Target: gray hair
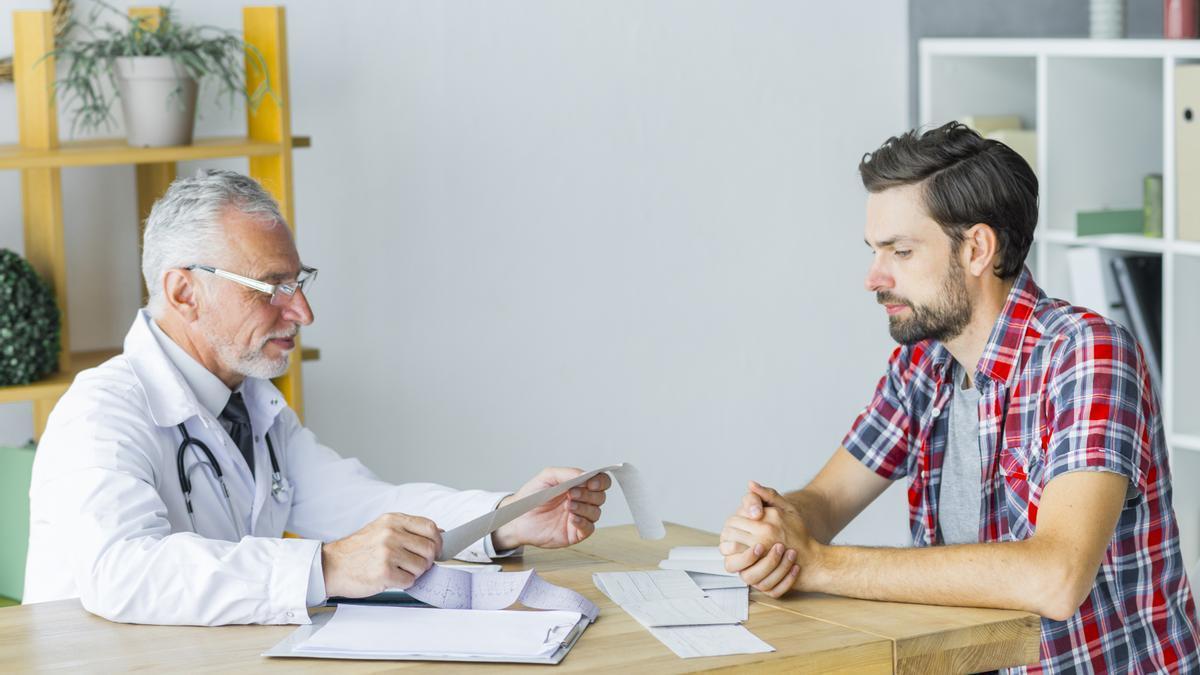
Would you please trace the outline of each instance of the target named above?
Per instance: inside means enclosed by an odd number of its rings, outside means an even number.
[[[160,317],[164,307],[162,280],[168,270],[195,264],[214,264],[226,247],[224,227],[220,217],[229,209],[263,220],[285,223],[276,201],[255,179],[235,172],[222,170],[200,170],[194,177],[175,180],[161,198],[155,202],[147,219],[143,239],[142,272],[148,291],[147,307],[153,317]]]

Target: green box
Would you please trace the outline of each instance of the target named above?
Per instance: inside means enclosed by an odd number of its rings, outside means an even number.
[[[1114,234],[1144,234],[1144,213],[1142,209],[1132,209],[1130,210],[1117,210],[1083,211],[1077,212],[1077,235],[1084,236]]]
[[[22,598],[29,533],[29,493],[34,450],[32,445],[18,448],[0,446],[0,595],[17,601]]]

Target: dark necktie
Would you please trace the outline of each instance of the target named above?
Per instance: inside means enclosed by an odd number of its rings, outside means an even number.
[[[220,419],[230,424],[229,433],[231,438],[238,447],[253,475],[255,465],[254,458],[254,450],[252,430],[248,411],[242,396],[236,392],[231,395],[225,408],[220,415]]]

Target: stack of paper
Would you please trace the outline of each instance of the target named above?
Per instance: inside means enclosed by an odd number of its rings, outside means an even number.
[[[272,656],[368,659],[401,659],[481,661],[558,662],[589,622],[579,612],[557,611],[538,612],[436,609],[432,608],[340,605],[333,616],[314,632],[306,632],[307,637],[286,641],[266,654]]]
[[[724,558],[717,547],[675,547],[669,552],[668,559],[660,562],[659,567],[663,569],[684,570],[693,581],[714,601],[725,611],[743,621],[748,618],[749,587],[735,574],[724,571]]]
[[[707,595],[683,570],[655,570],[632,572],[598,573],[593,575],[594,584],[606,595],[646,627],[657,638],[682,658],[774,651],[772,647],[759,639],[739,624],[744,618]]]

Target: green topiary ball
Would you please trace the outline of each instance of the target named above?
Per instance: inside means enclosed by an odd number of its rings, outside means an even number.
[[[61,336],[60,317],[53,293],[25,259],[8,249],[0,249],[0,386],[26,384],[45,377],[57,368]]]

